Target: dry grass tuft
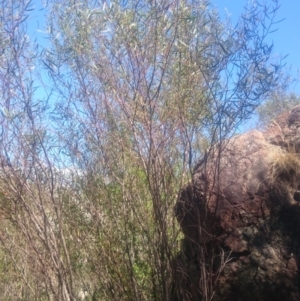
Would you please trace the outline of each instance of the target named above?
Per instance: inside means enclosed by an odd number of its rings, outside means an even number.
[[[275,183],[276,182],[280,181],[284,182],[288,182],[293,185],[294,184],[298,184],[300,181],[300,158],[299,154],[292,152],[285,152],[287,153],[276,154],[276,155],[272,161],[271,174],[271,182]]]

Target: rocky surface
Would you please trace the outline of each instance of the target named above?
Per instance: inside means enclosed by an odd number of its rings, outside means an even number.
[[[211,149],[195,169],[192,181],[183,188],[180,199],[176,206],[176,215],[185,236],[182,242],[181,252],[174,265],[174,287],[180,288],[180,292],[174,296],[173,300],[201,300],[204,292],[213,296],[213,300],[239,301],[300,300],[300,280],[299,275],[300,243],[300,106],[296,106],[292,111],[281,116],[263,132],[255,130],[235,137]]]

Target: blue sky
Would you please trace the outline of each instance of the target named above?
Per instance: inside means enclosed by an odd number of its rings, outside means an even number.
[[[295,78],[299,79],[300,61],[300,0],[279,0],[280,7],[277,13],[277,21],[284,20],[275,26],[279,29],[270,36],[274,44],[274,54],[283,56],[288,55],[285,60],[287,69],[290,69],[291,75]],[[244,6],[247,4],[247,0],[211,0],[211,1],[219,11],[221,16],[224,17],[227,11],[231,16],[234,24],[244,10]],[[295,83],[291,86],[291,90],[299,94],[300,94],[300,84]],[[267,3],[271,4],[272,0],[266,0]]]
[[[277,20],[284,20],[276,25],[277,31],[272,34],[269,38],[273,41],[274,47],[274,55],[278,57],[288,55],[285,60],[287,72],[294,78],[298,80],[290,86],[290,91],[294,92],[300,95],[300,85],[299,81],[300,77],[300,50],[300,0],[279,0],[280,8],[277,13]],[[29,33],[32,38],[36,38],[39,44],[43,45],[45,47],[47,44],[47,39],[45,38],[46,24],[44,18],[46,11],[42,7],[41,0],[32,0],[32,3],[35,8],[31,15],[29,22]],[[221,18],[224,18],[228,12],[234,26],[244,10],[244,6],[251,0],[210,0],[212,4],[217,8],[220,14]],[[253,116],[253,118],[247,121],[245,125],[242,126],[241,131],[248,130],[257,126],[257,117]],[[43,88],[36,90],[36,96],[42,98],[46,97]],[[43,77],[47,84],[47,74],[43,72]],[[272,0],[258,0],[261,1],[265,1],[269,4],[272,4]]]
[[[279,0],[280,8],[277,13],[277,20],[284,20],[276,25],[278,30],[270,36],[274,44],[274,54],[280,56],[288,55],[285,60],[286,64],[286,68],[291,73],[292,77],[299,79],[300,73],[298,70],[300,70],[300,0]],[[230,14],[233,24],[237,22],[241,14],[244,10],[244,6],[251,0],[211,0],[211,2],[219,11],[222,18],[226,16],[226,11]],[[41,31],[45,30],[45,22],[43,16],[46,12],[42,8],[40,0],[32,0],[35,10],[29,23],[29,28],[31,35],[38,39],[38,42],[45,45],[46,41],[43,33],[36,31],[37,27]],[[291,86],[291,90],[299,94],[300,94],[300,84],[295,84]],[[267,4],[272,4],[272,0],[266,0]]]
[[[294,83],[290,85],[290,90],[300,95],[300,14],[300,0],[279,0],[280,9],[277,12],[277,20],[283,20],[274,26],[278,30],[269,36],[274,45],[274,57],[287,56],[284,61],[286,64],[286,72],[290,74],[292,78],[296,79]],[[46,24],[44,18],[46,12],[41,4],[41,0],[32,0],[32,3],[35,8],[28,23],[30,36],[37,39],[38,43],[45,47],[47,44],[47,39],[45,38]],[[243,12],[245,6],[249,0],[210,0],[212,4],[218,9],[221,18],[224,18],[228,12],[234,26]],[[258,0],[261,2],[265,1],[268,4],[272,4],[273,0]]]

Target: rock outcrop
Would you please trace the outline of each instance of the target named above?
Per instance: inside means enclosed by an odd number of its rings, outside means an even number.
[[[185,236],[182,242],[181,253],[176,260],[173,287],[177,286],[175,300],[201,300],[204,292],[215,297],[211,300],[242,301],[300,300],[299,262],[300,258],[300,106],[296,106],[292,111],[281,116],[263,132],[255,130],[235,137],[212,148],[195,169],[192,181],[183,188],[175,209],[178,220]]]

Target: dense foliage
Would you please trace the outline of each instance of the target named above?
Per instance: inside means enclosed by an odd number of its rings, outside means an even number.
[[[267,125],[277,117],[282,114],[290,110],[294,107],[300,104],[300,97],[294,93],[283,90],[284,91],[277,91],[270,96],[267,100],[267,101],[262,104],[257,110],[258,114],[259,122],[261,126],[265,126]]]
[[[47,30],[47,43],[40,45],[28,36],[28,27],[34,6],[27,0],[0,0],[1,28],[0,80],[1,92],[0,139],[0,198],[1,202],[0,249],[0,300],[171,300],[180,288],[172,287],[172,275],[180,245],[181,233],[174,216],[173,209],[181,188],[191,177],[192,167],[212,144],[233,134],[235,130],[279,84],[281,65],[272,60],[272,47],[264,40],[273,29],[275,13],[278,7],[276,0],[267,6],[256,3],[246,9],[237,26],[221,22],[217,12],[207,1],[171,0],[154,1],[150,0],[107,1],[51,0],[46,4]],[[205,285],[208,275],[204,269],[199,289],[205,300],[211,300],[214,291],[212,283],[209,291]],[[199,250],[206,247],[199,241]]]

